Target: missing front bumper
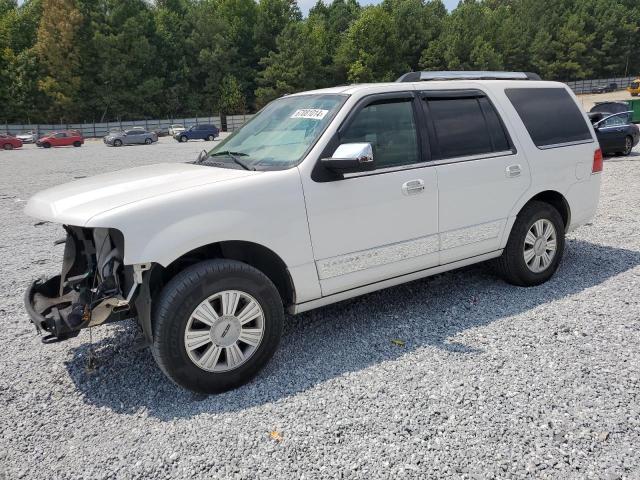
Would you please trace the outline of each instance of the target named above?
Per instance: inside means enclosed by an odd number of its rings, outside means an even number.
[[[45,280],[37,280],[31,284],[25,293],[24,300],[26,311],[38,332],[46,332],[45,342],[62,340],[77,336],[81,329],[131,317],[132,313],[129,307],[135,291],[132,275],[125,275],[121,260],[123,248],[122,239],[117,237],[117,232],[104,229],[82,229],[78,227],[64,226],[67,233],[61,274]],[[128,286],[129,296],[125,299],[122,292]]]
[[[79,293],[75,291],[71,291],[61,296],[59,296],[61,276],[57,275],[45,281],[39,279],[32,283],[25,293],[24,300],[26,311],[39,334],[44,330],[47,334],[42,341],[63,340],[77,336],[82,326],[78,325],[70,325],[68,321],[74,321],[74,316],[69,317],[73,310],[75,305],[78,305]]]

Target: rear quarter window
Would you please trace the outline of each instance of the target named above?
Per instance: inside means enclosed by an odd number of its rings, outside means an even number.
[[[563,88],[514,88],[505,90],[506,95],[518,113],[535,145],[540,148],[549,148],[569,143],[593,141],[590,131],[580,109],[567,91]]]

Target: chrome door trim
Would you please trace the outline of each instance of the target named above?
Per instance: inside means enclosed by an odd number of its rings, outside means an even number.
[[[403,260],[439,252],[439,236],[438,233],[410,240],[395,243],[316,261],[319,280],[325,280],[367,269],[394,263]]]
[[[437,266],[402,275],[377,282],[336,293],[313,300],[293,305],[288,308],[288,312],[292,314],[296,314],[351,298],[368,293],[401,284],[411,281],[445,272],[498,257],[502,254],[503,250],[501,249],[495,251]]]
[[[488,159],[516,155],[515,151],[511,150],[496,152],[492,152],[489,154],[484,154],[469,156],[435,160],[399,166],[389,167],[379,169],[369,172],[346,174],[344,175],[344,179],[348,179],[395,172],[442,165]]]

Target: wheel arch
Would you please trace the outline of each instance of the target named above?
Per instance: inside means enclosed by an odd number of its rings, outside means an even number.
[[[527,201],[525,205],[533,201],[541,201],[549,204],[555,208],[559,212],[564,224],[565,231],[568,229],[571,222],[571,209],[566,197],[559,192],[554,190],[546,190],[537,194]]]
[[[177,274],[192,265],[207,260],[218,259],[237,260],[252,266],[262,272],[273,282],[281,297],[285,309],[289,306],[295,304],[296,296],[294,282],[285,263],[280,256],[267,247],[254,242],[233,240],[235,241],[223,241],[207,244],[194,249],[182,255],[174,260],[165,267],[155,262],[150,271],[145,273],[142,297],[135,305],[147,305],[147,308],[140,308],[138,312],[138,320],[148,342],[152,342],[152,323],[153,299],[157,297],[165,285]]]
[[[295,287],[287,266],[283,259],[271,249],[255,242],[237,240],[216,242],[201,246],[190,251],[175,259],[165,267],[159,264],[154,264],[151,281],[151,292],[157,291],[182,270],[192,265],[206,260],[219,259],[237,260],[252,266],[262,272],[273,282],[281,296],[284,306],[286,307],[295,303]]]
[[[530,203],[533,201],[539,201],[547,203],[554,207],[559,212],[565,227],[565,231],[568,229],[571,222],[571,208],[565,196],[561,193],[555,190],[545,190],[535,194],[522,204],[518,210],[516,216]]]

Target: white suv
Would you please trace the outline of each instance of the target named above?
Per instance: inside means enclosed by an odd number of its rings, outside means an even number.
[[[534,286],[551,278],[563,255],[565,233],[589,221],[595,214],[600,190],[602,157],[593,129],[571,91],[564,84],[541,81],[533,74],[498,72],[414,72],[401,77],[398,82],[337,87],[285,96],[269,104],[241,129],[194,162],[145,166],[80,180],[40,192],[28,201],[26,214],[65,225],[67,236],[61,275],[30,285],[24,300],[33,324],[49,333],[48,341],[74,337],[80,329],[123,318],[136,318],[161,369],[177,384],[199,392],[220,392],[245,383],[265,365],[279,344],[285,309],[294,314],[390,286],[491,259],[506,281],[519,286]]]

